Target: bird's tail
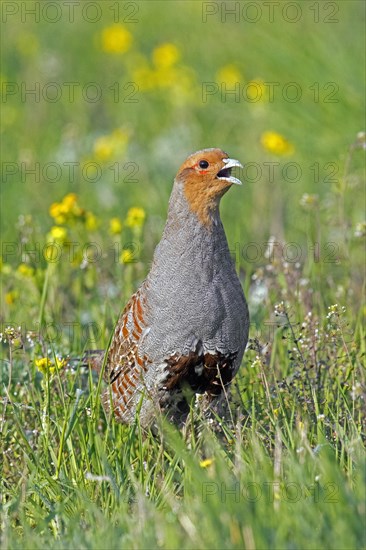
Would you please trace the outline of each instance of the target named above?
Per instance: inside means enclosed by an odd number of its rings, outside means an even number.
[[[69,363],[73,366],[77,364],[78,365],[85,368],[90,368],[99,374],[103,365],[104,360],[106,352],[106,350],[86,350],[83,356],[81,357],[69,359]]]
[[[86,350],[83,356],[82,361],[83,366],[86,366],[97,372],[99,374],[103,364],[105,358],[106,350]]]

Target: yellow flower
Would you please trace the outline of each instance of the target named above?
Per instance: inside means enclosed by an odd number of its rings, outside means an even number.
[[[0,258],[0,273],[7,274],[11,273],[11,267],[10,265],[3,262],[2,258]]]
[[[77,195],[74,193],[69,193],[64,197],[60,203],[52,203],[49,210],[50,215],[54,218],[55,222],[60,225],[64,224],[70,219],[80,216],[83,212],[77,202]]]
[[[99,220],[97,218],[92,212],[88,211],[89,212],[86,212],[85,222],[85,226],[88,231],[92,231],[96,230],[99,224]]]
[[[100,137],[95,141],[94,146],[94,154],[97,159],[101,161],[106,161],[112,157],[117,155],[122,155],[126,148],[128,141],[128,134],[124,131],[120,129],[117,129],[109,135],[105,135]]]
[[[164,68],[170,68],[178,61],[180,57],[180,53],[178,47],[171,43],[164,43],[155,48],[153,51],[152,57],[154,65],[159,69]]]
[[[61,212],[65,213],[67,215],[77,217],[81,215],[82,215],[83,211],[78,204],[77,200],[77,195],[74,193],[69,193],[64,197],[60,206],[61,208]]]
[[[18,50],[22,55],[27,56],[33,56],[37,54],[39,50],[39,41],[36,35],[32,34],[28,32],[23,32],[18,35],[16,42],[16,46]]]
[[[16,301],[19,296],[19,292],[17,290],[13,290],[8,292],[5,294],[5,301],[8,305],[12,305]]]
[[[245,96],[248,101],[253,103],[265,100],[267,96],[266,88],[264,84],[264,81],[258,78],[253,80],[249,81],[245,87]]]
[[[55,222],[61,225],[62,224],[66,222],[66,216],[61,212],[62,208],[60,203],[52,203],[50,207],[49,212],[52,218],[54,218]]]
[[[74,193],[69,193],[63,198],[62,203],[62,205],[66,212],[71,211],[72,211],[75,206],[77,203],[77,195]]]
[[[153,81],[155,86],[160,88],[173,87],[177,81],[178,77],[178,71],[174,68],[163,68],[155,71],[153,77]]]
[[[133,39],[132,35],[125,27],[120,24],[115,24],[105,28],[102,32],[102,48],[104,52],[111,53],[124,53],[130,48]]]
[[[304,423],[300,420],[301,421],[298,421],[297,425],[299,430],[302,431],[303,431],[305,426],[304,427]]]
[[[269,131],[262,134],[261,139],[261,143],[264,148],[271,153],[278,155],[291,155],[294,151],[294,146],[288,141],[280,134],[275,132]]]
[[[47,370],[49,370],[50,366],[51,366],[51,362],[49,358],[44,357],[44,358],[39,359],[35,360],[35,365],[38,370],[44,374],[46,374]]]
[[[125,221],[125,225],[129,227],[142,227],[144,223],[146,215],[144,209],[143,209],[139,207],[133,207],[128,210],[126,219]]]
[[[36,367],[41,373],[45,375],[46,375],[48,371],[50,374],[54,374],[56,370],[56,365],[58,370],[62,369],[66,364],[66,360],[62,359],[56,358],[55,362],[51,360],[47,357],[43,357],[43,358],[35,360],[35,365]]]
[[[155,72],[147,67],[141,67],[132,72],[132,77],[138,86],[139,90],[144,91],[155,88]]]
[[[109,225],[109,230],[110,234],[115,235],[117,235],[121,233],[122,229],[122,224],[121,220],[117,217],[115,217],[111,219]]]
[[[233,86],[237,83],[241,82],[243,78],[241,73],[239,69],[233,64],[229,64],[224,66],[217,72],[216,77],[216,82],[223,83],[228,87]]]
[[[132,250],[130,249],[127,249],[123,250],[120,256],[119,261],[121,263],[126,264],[134,262],[134,255]]]
[[[32,277],[34,273],[34,268],[33,268],[27,264],[23,263],[22,263],[18,265],[17,272],[25,277]]]
[[[57,367],[59,370],[63,368],[67,365],[67,363],[66,359],[61,359],[57,357],[56,358],[56,363]]]
[[[94,153],[96,157],[100,160],[104,161],[109,159],[113,154],[113,146],[108,136],[102,136],[95,141],[94,146]]]
[[[206,468],[213,464],[214,460],[215,459],[209,458],[208,458],[201,461],[200,462],[200,467],[202,468]]]
[[[50,231],[48,235],[49,240],[54,241],[52,242],[64,243],[67,237],[67,231],[64,227],[54,226],[53,226]]]

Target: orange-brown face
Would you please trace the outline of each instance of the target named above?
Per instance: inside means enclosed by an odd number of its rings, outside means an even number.
[[[190,207],[198,216],[201,221],[206,225],[210,225],[211,221],[210,213],[217,205],[223,194],[230,188],[232,184],[241,184],[240,180],[231,175],[232,167],[242,167],[239,161],[229,158],[225,152],[220,149],[214,149],[205,149],[197,152],[189,156],[179,169],[176,179],[183,184],[185,196]]]

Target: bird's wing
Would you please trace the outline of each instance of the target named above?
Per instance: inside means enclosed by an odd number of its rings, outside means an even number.
[[[139,345],[143,337],[148,333],[149,329],[146,325],[145,321],[146,305],[143,295],[142,287],[140,287],[136,293],[132,295],[125,307],[116,326],[115,331],[108,353],[105,375],[105,379],[109,384],[109,388],[103,393],[103,403],[109,411],[111,398],[113,403],[114,413],[122,419],[128,407],[129,403],[137,392],[137,388],[143,384],[143,374],[147,371],[149,362],[147,357],[139,354]]]

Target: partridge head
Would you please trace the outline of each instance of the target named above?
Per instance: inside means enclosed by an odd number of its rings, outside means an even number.
[[[189,205],[196,213],[200,221],[204,224],[209,223],[212,215],[218,207],[219,202],[222,196],[228,191],[232,184],[237,184],[241,185],[241,181],[235,177],[231,175],[232,169],[235,167],[243,168],[239,161],[229,158],[224,152],[219,149],[207,149],[190,155],[180,168],[177,175],[176,181],[181,182],[184,188],[184,192]]]

